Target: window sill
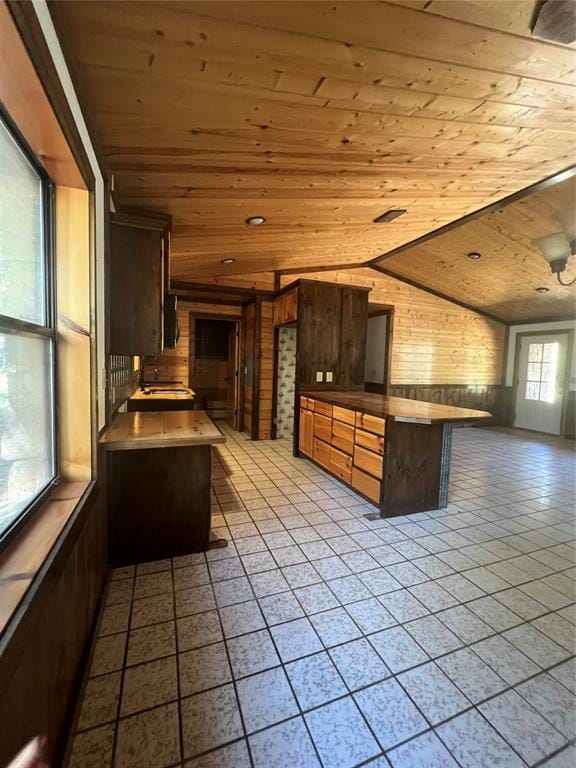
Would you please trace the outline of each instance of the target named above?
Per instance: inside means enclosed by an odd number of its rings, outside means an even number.
[[[24,526],[0,555],[0,638],[40,571],[48,556],[90,488],[95,484],[91,481],[62,482]]]

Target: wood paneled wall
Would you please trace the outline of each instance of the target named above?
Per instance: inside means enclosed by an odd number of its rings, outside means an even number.
[[[273,301],[261,301],[260,341],[260,372],[259,410],[258,439],[270,439],[272,431],[273,394],[274,352]]]
[[[190,312],[208,316],[218,317],[224,315],[240,319],[242,307],[235,305],[224,305],[199,302],[191,302],[178,300],[177,314],[180,331],[180,336],[177,346],[173,349],[165,349],[158,358],[146,358],[144,362],[145,381],[153,381],[157,367],[159,380],[182,381],[185,385],[189,385],[189,359],[190,325],[189,318]]]
[[[91,495],[69,521],[65,535],[56,546],[27,595],[24,611],[16,613],[11,629],[4,635],[0,651],[0,765],[6,765],[30,738],[40,733],[48,737],[48,761],[52,766],[62,765],[62,755],[85,662],[106,571],[106,527],[103,508],[95,488]]]
[[[272,431],[274,344],[273,302],[257,299],[245,308],[244,323],[244,358],[243,367],[246,372],[244,380],[244,431],[253,439],[270,439]]]
[[[502,381],[506,326],[483,316],[388,276],[380,275],[369,269],[339,271],[282,276],[282,288],[298,277],[370,287],[369,302],[390,305],[394,310],[394,321],[390,378],[391,385],[417,385],[450,384],[474,386],[500,385]]]

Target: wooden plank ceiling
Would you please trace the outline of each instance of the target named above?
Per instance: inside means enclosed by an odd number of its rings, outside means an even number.
[[[375,263],[391,274],[414,281],[510,322],[553,318],[574,315],[576,303],[576,285],[568,288],[559,285],[542,254],[531,241],[563,230],[553,214],[568,210],[576,213],[576,180],[571,178],[565,181],[476,218],[395,255],[385,256]],[[576,257],[571,257],[562,280],[567,281],[576,275]],[[471,252],[481,253],[481,258],[475,261],[466,256]],[[548,288],[548,293],[534,292],[537,287]]]
[[[528,16],[534,1],[404,0],[397,2],[153,2],[83,0],[51,3],[65,52],[71,60],[82,100],[115,181],[117,203],[123,208],[146,208],[170,213],[174,216],[172,273],[175,280],[317,266],[361,264],[565,168],[574,162],[576,65],[573,48],[530,38]],[[390,224],[376,225],[371,220],[391,208],[406,208],[407,213]],[[261,227],[247,227],[244,219],[257,214],[267,218]],[[233,265],[221,265],[223,258],[235,258]]]

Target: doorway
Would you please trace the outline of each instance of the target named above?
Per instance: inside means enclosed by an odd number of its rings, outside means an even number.
[[[190,313],[189,376],[190,386],[195,393],[195,398],[198,408],[206,411],[212,419],[224,419],[234,429],[238,429],[239,417],[239,322],[235,319],[204,317]]]
[[[568,388],[567,376],[569,351],[569,333],[540,333],[538,334],[519,334],[516,349],[516,370],[514,379],[516,388],[514,426],[526,429],[557,435],[561,433],[564,407],[564,394]]]
[[[388,390],[389,380],[389,363],[391,350],[392,324],[393,312],[392,308],[384,305],[369,304],[366,339],[365,376],[365,391],[386,394]]]

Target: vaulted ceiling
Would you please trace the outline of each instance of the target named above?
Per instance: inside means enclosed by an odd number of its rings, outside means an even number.
[[[576,63],[573,48],[531,38],[529,28],[535,0],[401,0],[397,2],[157,2],[81,0],[52,3],[56,24],[74,72],[82,100],[110,171],[114,174],[116,201],[121,208],[148,208],[173,214],[173,275],[176,280],[200,280],[204,277],[306,267],[361,264],[574,164]],[[372,224],[375,217],[391,208],[408,211],[390,224]],[[245,225],[246,217],[263,215],[267,222],[258,228]],[[510,297],[477,299],[502,306]],[[232,265],[220,264],[224,258],[236,259]]]

